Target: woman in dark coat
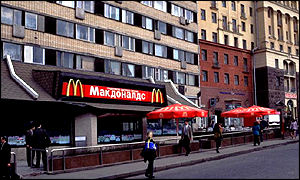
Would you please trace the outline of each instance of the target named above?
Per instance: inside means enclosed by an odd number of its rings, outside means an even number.
[[[145,173],[145,176],[149,178],[154,178],[153,173],[153,164],[156,157],[156,145],[153,139],[153,132],[151,131],[149,131],[147,135],[148,136],[146,140],[145,141],[145,145],[142,151],[142,154],[141,154],[144,158],[144,162],[148,161],[148,166]]]
[[[217,123],[217,125],[216,123],[213,130],[214,134],[214,138],[216,143],[216,152],[219,153],[219,147],[221,146],[221,142],[223,138],[222,135],[223,127],[222,129],[221,123]]]

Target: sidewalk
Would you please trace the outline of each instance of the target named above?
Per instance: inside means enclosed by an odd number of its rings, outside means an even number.
[[[226,147],[220,149],[220,153],[216,153],[214,149],[204,150],[193,152],[188,156],[181,155],[169,157],[164,157],[156,159],[154,165],[155,171],[159,171],[182,166],[192,165],[198,163],[225,158],[230,156],[234,156],[251,152],[256,151],[262,150],[265,148],[269,148],[292,143],[299,143],[299,135],[296,140],[294,140],[287,138],[283,140],[279,139],[270,140],[262,142],[260,146],[253,146],[253,142],[251,143],[234,146]],[[144,173],[147,166],[147,164],[142,161],[138,161],[129,163],[104,167],[65,173],[57,174],[43,174],[27,175],[23,176],[24,179],[28,178],[29,179],[94,179],[111,178],[125,178],[131,176],[142,174]]]

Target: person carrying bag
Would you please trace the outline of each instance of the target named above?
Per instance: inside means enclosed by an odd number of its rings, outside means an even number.
[[[223,139],[222,133],[223,129],[221,125],[221,123],[217,123],[214,127],[213,131],[214,133],[214,137],[216,144],[216,152],[219,153],[220,153],[219,150],[220,145],[221,147],[221,142]]]
[[[153,177],[154,179],[153,172],[153,166],[155,158],[157,157],[156,152],[156,145],[153,139],[153,132],[151,131],[146,135],[148,136],[146,140],[145,139],[145,144],[143,149],[141,153],[141,156],[144,157],[144,162],[146,163],[148,160],[148,166],[145,173],[145,176],[152,179]]]

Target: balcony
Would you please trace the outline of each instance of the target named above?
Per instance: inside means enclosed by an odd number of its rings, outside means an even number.
[[[216,69],[220,69],[222,67],[219,66],[219,62],[213,62],[213,66],[212,67]]]
[[[211,4],[210,8],[216,10],[218,10],[216,3],[216,1],[212,1]]]
[[[246,20],[247,20],[245,12],[241,12],[241,19]]]

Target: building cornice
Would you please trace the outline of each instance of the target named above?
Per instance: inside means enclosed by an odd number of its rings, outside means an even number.
[[[227,45],[222,44],[209,41],[205,40],[199,39],[199,44],[201,47],[201,44],[206,44],[222,48],[224,48],[235,51],[240,51],[246,53],[251,53],[251,50],[248,50],[235,47]]]

